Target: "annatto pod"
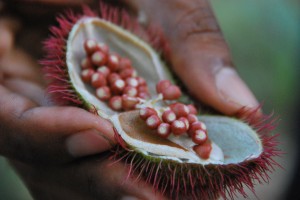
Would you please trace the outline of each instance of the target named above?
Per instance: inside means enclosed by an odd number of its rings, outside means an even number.
[[[77,106],[95,113],[111,122],[115,129],[115,135],[119,143],[114,150],[112,157],[129,166],[129,174],[152,184],[154,189],[173,199],[216,199],[220,196],[227,198],[232,198],[239,193],[246,197],[245,186],[254,191],[253,181],[268,181],[267,172],[273,169],[275,164],[273,157],[280,153],[276,148],[275,136],[268,134],[272,127],[264,118],[253,123],[254,112],[243,121],[223,116],[205,115],[198,116],[200,131],[191,130],[188,134],[182,134],[181,127],[186,132],[193,127],[185,115],[169,124],[162,121],[162,114],[169,110],[176,112],[178,99],[164,100],[163,92],[157,95],[156,90],[157,83],[161,80],[170,80],[172,86],[174,78],[162,58],[166,60],[166,44],[159,33],[150,29],[143,29],[123,11],[101,4],[98,15],[85,6],[81,15],[76,15],[71,12],[58,18],[59,27],[51,27],[52,36],[44,43],[47,54],[41,63],[45,66],[46,75],[51,79],[49,90],[56,102],[60,104]],[[101,76],[101,89],[93,87],[87,80],[92,78],[81,78],[82,71],[92,67],[91,73],[99,73],[105,71],[105,76]],[[199,133],[200,141],[198,145],[194,143],[190,135],[195,132]],[[189,100],[181,102],[180,106],[188,111],[182,104],[191,104]],[[124,94],[126,83],[131,87]],[[183,93],[182,99],[189,99],[187,95]],[[89,60],[89,65],[80,66],[85,62]],[[173,130],[179,134],[169,134]],[[92,56],[97,50],[97,55]],[[96,89],[98,95],[101,99],[96,96]],[[108,77],[104,81],[102,77]]]

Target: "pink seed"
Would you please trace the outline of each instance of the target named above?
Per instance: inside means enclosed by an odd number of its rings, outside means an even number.
[[[109,87],[105,86],[101,87],[96,89],[96,95],[100,100],[105,101],[109,100],[111,96],[111,93]]]
[[[92,69],[93,67],[93,65],[90,59],[88,58],[84,58],[83,60],[82,58],[81,64],[81,68],[84,69],[90,69],[88,68]]]
[[[115,54],[111,54],[108,58],[108,66],[111,71],[113,71],[113,72],[118,70],[120,62],[120,60],[119,56]]]
[[[156,115],[152,115],[146,119],[146,123],[149,128],[152,129],[156,129],[161,123],[161,122],[160,118]]]
[[[120,61],[119,69],[117,69],[121,71],[125,69],[132,68],[132,64],[130,60],[127,58],[121,58]]]
[[[97,71],[98,72],[102,73],[105,77],[109,77],[107,76],[111,73],[110,72],[109,68],[105,66],[102,66],[98,68]]]
[[[200,158],[204,159],[208,159],[212,150],[212,146],[210,141],[208,139],[204,144],[200,145],[195,145],[193,148],[194,151],[198,154]]]
[[[171,110],[175,113],[177,117],[187,117],[188,113],[189,115],[189,110],[187,106],[181,103],[175,103],[170,105]]]
[[[95,72],[94,71],[93,69],[85,69],[81,72],[81,76],[82,80],[86,83],[90,83],[91,82],[91,78]]]
[[[146,86],[147,84],[145,79],[139,76],[137,77],[136,78],[137,82],[138,80],[138,85],[142,86]]]
[[[106,64],[107,60],[107,56],[102,52],[101,51],[98,51],[94,52],[91,56],[91,60],[93,64],[97,66],[101,66],[105,64]]]
[[[171,85],[171,82],[168,80],[163,80],[159,81],[156,85],[156,89],[157,93],[162,93],[162,91]]]
[[[195,131],[200,129],[206,131],[207,131],[206,125],[202,122],[201,121],[197,121],[191,124],[189,130],[188,129],[188,134],[191,138],[194,132]]]
[[[107,78],[108,81],[111,86],[116,80],[120,79],[122,78],[118,75],[120,74],[114,73],[110,73]]]
[[[188,114],[187,118],[188,120],[190,125],[195,122],[199,120],[198,119],[196,115],[194,114]]]
[[[165,100],[174,100],[178,99],[181,95],[182,94],[180,89],[179,87],[174,85],[170,85],[170,86],[162,90],[163,98]]]
[[[97,49],[97,42],[95,40],[91,39],[88,39],[84,41],[84,48],[87,54],[90,55],[94,53]]]
[[[188,119],[185,117],[181,117],[177,120],[179,120],[185,123],[185,124],[187,128],[188,131],[190,125]]]
[[[181,135],[187,131],[187,128],[184,122],[179,120],[174,120],[176,121],[173,121],[171,125],[171,129],[174,135],[178,136]]]
[[[110,54],[109,53],[109,48],[106,44],[102,43],[98,43],[97,45],[97,49],[101,51],[106,55]]]
[[[126,86],[124,89],[123,94],[125,94],[131,97],[136,97],[138,94],[138,92],[136,88],[131,86]]]
[[[171,123],[176,120],[176,114],[171,110],[167,110],[163,112],[162,116],[162,120],[166,123]]]
[[[133,87],[137,87],[139,83],[138,82],[136,78],[130,77],[125,80],[127,86],[128,85]]]
[[[101,73],[97,72],[93,74],[91,79],[91,83],[94,88],[98,88],[104,86],[108,85],[107,84],[107,82],[105,76]]]
[[[205,143],[208,138],[207,136],[207,132],[201,129],[199,129],[195,130],[192,134],[192,138],[193,142],[200,145]]]
[[[155,109],[148,107],[143,107],[145,108],[141,108],[139,112],[140,116],[143,120],[145,120],[152,115],[157,115],[157,113]]]
[[[119,94],[123,93],[123,91],[125,87],[125,82],[121,79],[117,79],[111,86],[112,93],[115,94]]]
[[[131,77],[135,77],[136,75],[136,71],[134,69],[130,68],[126,69],[125,69],[121,71],[120,70],[119,76],[120,74],[121,78],[125,79]]]
[[[167,138],[171,133],[171,125],[167,123],[162,123],[158,126],[157,131],[157,133],[160,137],[165,138]]]
[[[114,110],[116,111],[120,111],[122,108],[122,97],[120,96],[113,96],[109,101],[109,107]]]
[[[142,86],[138,86],[138,88],[137,88],[139,93],[143,92],[148,93],[149,93],[149,90],[147,86],[140,85]]]
[[[143,92],[139,92],[137,96],[142,99],[149,99],[151,96],[149,93]]]
[[[193,104],[188,104],[190,105],[187,105],[189,109],[190,113],[196,115],[198,112],[196,108]]]
[[[122,95],[122,105],[123,109],[127,110],[131,110],[135,109],[135,107],[139,102],[139,100],[135,97],[130,97],[127,95]]]

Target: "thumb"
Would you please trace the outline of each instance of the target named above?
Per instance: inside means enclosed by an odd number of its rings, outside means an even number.
[[[254,108],[258,107],[258,102],[252,93],[246,85],[241,79],[234,68],[228,47],[223,37],[208,0],[191,1],[175,0],[169,0],[161,1],[157,0],[149,1],[143,0],[139,1],[133,0],[127,1],[132,7],[147,16],[149,21],[160,25],[167,36],[170,43],[170,59],[175,72],[183,82],[191,94],[199,100],[204,103],[227,115],[235,114],[242,108]],[[157,10],[155,15],[150,14],[153,10]]]

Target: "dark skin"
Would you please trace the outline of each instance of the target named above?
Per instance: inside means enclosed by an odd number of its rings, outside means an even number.
[[[42,76],[36,61],[22,49],[17,48],[15,44],[15,34],[19,23],[18,19],[14,21],[2,17],[0,25],[0,136],[0,155],[7,157],[27,185],[34,199],[118,199],[123,196],[132,196],[142,199],[164,199],[161,194],[152,192],[152,187],[140,181],[134,181],[134,176],[124,181],[127,176],[127,168],[120,163],[108,165],[111,161],[107,158],[107,152],[116,143],[114,139],[112,125],[107,121],[79,108],[69,107],[58,107],[50,103],[45,92],[45,83],[41,78]],[[179,0],[127,0],[123,2],[136,15],[147,17],[144,23],[150,22],[162,27],[162,31],[167,35],[170,43],[170,58],[173,68],[188,89],[196,99],[227,115],[235,115],[242,107],[254,108],[259,105],[252,93],[238,76],[234,69],[229,51],[207,0],[195,0],[191,1]],[[67,1],[46,0],[42,2],[59,9],[80,4],[85,0]],[[31,4],[39,4],[43,0],[34,0]],[[155,14],[149,14],[155,9]]]

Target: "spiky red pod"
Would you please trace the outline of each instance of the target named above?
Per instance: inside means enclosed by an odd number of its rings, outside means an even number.
[[[154,154],[146,155],[138,151],[132,150],[123,139],[115,127],[116,133],[116,137],[119,143],[116,147],[115,152],[115,158],[127,164],[130,169],[130,175],[140,178],[153,185],[154,189],[173,199],[217,199],[220,195],[225,198],[232,198],[238,193],[247,196],[243,188],[244,185],[253,190],[254,181],[268,180],[267,172],[273,170],[274,161],[272,157],[280,154],[276,148],[276,136],[272,136],[267,133],[272,126],[264,123],[263,119],[256,120],[255,125],[252,122],[254,118],[250,116],[247,119],[252,126],[253,130],[257,130],[262,146],[261,153],[254,157],[250,157],[240,163],[206,164],[187,163],[183,160],[178,161],[170,159],[163,159],[155,157],[148,158]],[[45,42],[47,54],[46,58],[41,63],[45,66],[46,76],[52,80],[48,90],[53,96],[57,103],[65,105],[75,105],[89,110],[95,106],[84,101],[81,95],[70,82],[70,76],[68,73],[66,59],[66,48],[69,34],[73,26],[80,20],[86,17],[94,17],[98,15],[85,7],[83,15],[76,15],[71,12],[65,17],[58,18],[59,27],[52,27],[51,30],[53,36]],[[123,12],[114,10],[102,5],[100,9],[101,11],[101,18],[112,23],[138,34],[142,38],[164,54],[169,54],[165,50],[167,46],[160,34],[151,29],[144,31],[140,31],[141,27]],[[116,111],[124,110],[121,96],[114,96],[109,101],[109,107]],[[86,50],[90,56],[95,50],[93,45],[87,45]],[[189,113],[197,114],[189,109],[188,113],[184,113],[179,114],[186,117]],[[107,80],[110,86],[114,81]],[[210,125],[208,120],[208,126],[212,129],[215,127]],[[109,48],[107,45],[106,51],[108,56]],[[98,44],[96,50],[101,49]],[[236,139],[232,136],[231,140]],[[122,16],[118,15],[122,12]],[[150,34],[143,34],[146,32]]]

